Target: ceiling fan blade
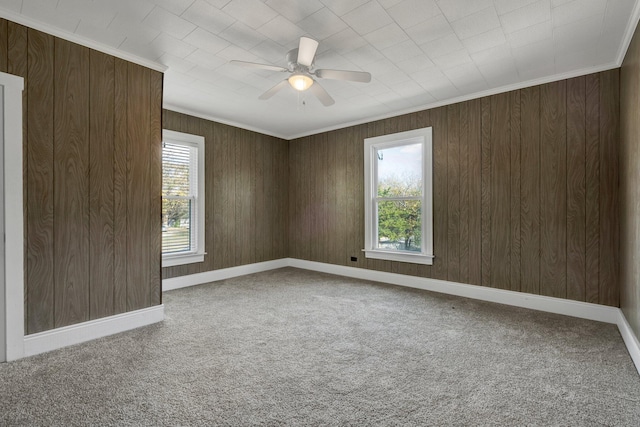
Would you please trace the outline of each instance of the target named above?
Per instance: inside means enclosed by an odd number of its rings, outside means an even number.
[[[312,66],[318,45],[317,41],[307,37],[301,37],[300,39],[298,51],[298,57],[297,62],[301,65],[308,67]]]
[[[288,80],[285,79],[274,86],[261,95],[260,94],[259,99],[264,100],[268,99],[274,95],[279,91],[288,85]]]
[[[314,74],[318,77],[321,78],[338,80],[342,80],[367,83],[371,81],[371,74],[367,72],[351,71],[342,70],[322,69],[317,69]]]
[[[236,60],[232,60],[228,63],[235,65],[252,68],[256,68],[273,71],[283,72],[290,71],[287,69],[282,67],[265,64],[256,63]]]
[[[316,96],[324,106],[329,106],[334,104],[335,102],[334,100],[322,86],[316,81],[315,81],[308,90]]]

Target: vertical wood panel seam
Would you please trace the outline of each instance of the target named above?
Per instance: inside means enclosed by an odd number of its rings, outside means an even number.
[[[568,100],[569,84],[564,84],[564,90],[565,110],[564,119],[565,141],[564,147],[565,151],[565,164],[566,176],[564,185],[566,193],[565,202],[565,234],[567,234],[567,238],[565,240],[565,277],[566,275],[565,281],[564,294],[563,298],[567,299],[569,286],[568,282],[569,252],[569,243],[570,239],[568,235],[569,225],[569,194],[570,196],[569,187],[569,169],[568,165],[569,161],[568,142],[568,117],[569,115],[567,111],[568,105]]]
[[[603,214],[602,211],[602,201],[603,195],[600,193],[604,170],[603,169],[601,159],[601,152],[603,142],[601,128],[601,117],[603,113],[602,102],[602,83],[601,73],[598,77],[598,90],[597,94],[598,112],[597,145],[596,160],[598,167],[598,179],[597,183],[598,201],[597,207],[598,217],[597,227],[598,255],[598,272],[596,302],[600,301],[602,277],[601,261],[603,253],[602,248],[603,246],[600,232]]]
[[[584,181],[585,185],[584,192],[584,227],[585,231],[584,248],[584,273],[585,281],[583,285],[584,289],[584,301],[588,302],[587,274],[588,276],[588,239],[587,235],[588,221],[588,167],[587,169],[588,161],[588,128],[587,124],[588,116],[588,102],[587,83],[587,79],[585,76],[584,85],[584,118],[585,122],[584,131],[584,146],[585,144],[584,153]]]
[[[507,256],[509,264],[509,269],[506,273],[508,280],[508,287],[505,289],[511,289],[512,284],[511,281],[511,268],[513,261],[511,257],[513,249],[512,247],[513,241],[513,224],[511,224],[511,208],[513,201],[513,195],[511,189],[511,185],[508,185],[508,216],[509,220],[508,223],[508,234],[507,241],[509,245]],[[511,97],[506,94],[505,96],[508,103],[508,113],[506,117],[508,120],[509,125],[508,129],[509,131],[508,138],[509,144],[507,145],[509,149],[508,158],[508,177],[513,180],[513,171],[511,159],[513,147],[511,145],[511,132],[513,125],[513,109],[511,103]],[[507,286],[506,284],[501,286]]]
[[[513,222],[510,229],[513,233],[510,240],[512,247],[510,253],[516,259],[510,259],[510,270],[511,290],[515,290],[513,280],[516,279],[517,291],[521,290],[521,252],[521,218],[520,213],[521,209],[522,163],[521,131],[522,125],[521,94],[521,90],[516,90],[510,98],[511,117],[512,119],[510,124],[511,158],[515,155],[517,156],[515,166],[511,160],[510,163],[517,168],[517,186],[511,188],[518,192],[515,194],[511,194],[510,217]],[[517,205],[517,210],[514,210],[513,206],[514,200]],[[517,121],[517,131],[515,134],[513,130]],[[517,120],[513,120],[514,111],[517,116]],[[514,274],[514,268],[517,275],[517,280]],[[514,212],[518,213],[514,219]],[[513,229],[517,226],[516,230]]]
[[[542,157],[543,135],[542,128],[543,124],[542,119],[542,91],[540,90],[538,106],[538,124],[539,128],[538,131],[539,135],[538,152],[539,169],[538,178],[538,187],[539,191],[538,204],[538,227],[539,231],[538,254],[538,294],[540,294],[542,289],[542,259],[541,261],[542,253],[542,211],[541,207],[542,197],[542,177],[543,173],[542,164]]]
[[[583,176],[585,185],[584,192],[584,222],[585,235],[584,244],[584,265],[583,265],[585,281],[582,285],[584,290],[584,301],[587,302],[587,266],[588,260],[587,256],[588,252],[587,236],[586,232],[588,224],[588,216],[587,214],[588,204],[587,200],[588,196],[588,191],[587,170],[588,148],[587,150],[588,141],[587,137],[588,135],[586,121],[587,123],[588,111],[587,81],[585,76],[584,87],[584,115],[585,125],[583,130],[584,146],[585,144],[583,163],[584,161],[584,176]]]
[[[518,291],[522,291],[521,271],[522,273],[522,244],[521,240],[522,232],[522,218],[520,214],[522,202],[522,137],[522,112],[521,97],[522,93],[519,89],[517,92],[517,107],[519,116],[518,121],[518,130],[517,134],[518,148],[518,162],[517,162],[519,174],[517,190],[518,188],[518,206],[517,213],[518,231],[516,236],[517,242],[517,256],[518,260],[517,271],[517,281]]]
[[[28,171],[28,129],[29,125],[28,118],[28,99],[29,81],[27,78],[29,74],[29,68],[28,53],[29,41],[28,30],[25,29],[26,39],[26,48],[24,52],[26,68],[24,76],[25,80],[23,98],[23,128],[25,132],[23,136],[23,143],[26,147],[26,151],[23,147],[23,164],[24,169],[23,173],[24,209],[24,234],[25,232],[23,253],[25,258],[24,265],[28,266],[27,258],[28,256],[27,243],[29,239],[28,202],[29,198]],[[24,273],[24,313],[25,317],[24,322],[24,329],[26,335],[29,331],[28,330],[29,308],[28,275]],[[7,46],[7,56],[9,56],[9,46]]]
[[[26,57],[25,61],[26,67],[26,75],[24,77],[26,81],[24,85],[27,96],[23,96],[23,102],[27,106],[23,105],[23,114],[27,113],[23,120],[26,125],[26,132],[23,136],[23,144],[27,144],[27,151],[23,150],[24,156],[24,166],[26,169],[26,177],[23,172],[24,179],[26,178],[23,184],[25,195],[25,201],[23,201],[25,208],[24,217],[25,221],[25,242],[23,251],[26,258],[28,254],[27,245],[29,235],[28,218],[28,202],[29,198],[28,171],[29,160],[28,151],[28,128],[29,130],[28,113],[29,109],[28,101],[29,81],[27,77],[29,76],[29,62],[28,58],[29,42],[29,32],[25,27],[26,41],[26,50],[24,54]],[[29,296],[28,275],[24,273],[25,313],[25,318],[24,322],[25,326],[25,334],[29,332],[27,327],[30,316],[30,312],[29,309],[30,305],[28,300]],[[27,260],[25,259],[24,266],[28,265]]]
[[[150,74],[148,85],[147,95],[149,99],[149,111],[144,112],[150,116],[148,125],[149,139],[148,144],[152,145],[154,143],[153,138],[153,120],[151,116],[151,111],[153,111],[152,102],[152,85],[153,75]],[[153,290],[154,286],[151,282],[154,273],[150,272],[149,281],[147,285],[148,299],[150,306],[153,299]],[[154,197],[153,192],[150,192],[149,199],[150,206],[149,213],[153,221],[158,220],[151,215],[154,205],[153,201]],[[148,233],[146,245],[148,251],[151,251],[152,243],[152,233]],[[152,158],[154,154],[153,146],[151,146],[149,152],[149,172],[152,167]],[[147,253],[147,257],[149,258],[151,254]],[[149,267],[151,267],[152,263],[149,263]]]
[[[113,289],[111,301],[112,311],[115,315],[117,306],[116,301],[117,295],[116,291],[117,287],[116,282],[117,278],[116,271],[116,253],[118,249],[116,246],[116,228],[115,223],[118,219],[116,218],[117,214],[116,209],[116,176],[117,170],[116,165],[117,161],[115,155],[115,150],[117,149],[115,128],[116,126],[116,83],[117,79],[116,70],[116,61],[114,60],[112,65],[113,69],[113,102],[112,109],[113,117],[111,135],[114,141],[113,146],[114,153],[112,167],[112,180],[113,190],[112,194],[113,212],[113,241],[112,264],[113,284],[112,282]]]
[[[488,138],[487,142],[488,146],[488,175],[487,179],[488,185],[488,201],[488,218],[485,220],[488,221],[488,236],[491,236],[493,231],[491,221],[491,201],[492,197],[491,190],[491,180],[493,175],[493,171],[491,159],[493,149],[492,138],[493,130],[491,125],[492,109],[492,105],[489,98],[487,103],[489,112],[488,115]],[[488,256],[488,275],[489,279],[488,284],[490,288],[493,282],[492,273],[491,275],[493,261],[491,252],[492,250],[491,239],[489,238],[489,244],[487,258]]]
[[[91,257],[92,253],[91,248],[91,197],[91,142],[91,108],[92,108],[90,99],[94,94],[90,89],[88,96],[88,106],[89,110],[87,116],[87,124],[88,138],[86,142],[87,144],[88,160],[87,177],[86,175],[87,182],[88,216],[87,215],[88,245],[88,252],[87,256],[88,260],[88,272],[91,272],[93,261]],[[91,281],[91,274],[89,274],[87,288],[89,305],[88,308],[88,319],[92,319],[92,308],[91,299],[93,283]],[[91,58],[90,49],[88,55],[88,87],[92,88]]]
[[[125,181],[124,191],[125,219],[125,243],[124,247],[125,255],[125,274],[124,279],[125,283],[124,287],[125,303],[125,311],[129,311],[129,269],[130,271],[129,254],[130,224],[129,217],[129,188],[130,184],[129,175],[130,150],[129,131],[129,70],[129,65],[125,64],[124,68],[125,72],[125,77],[123,82],[124,90],[126,94],[124,99],[125,119],[125,141],[126,149],[124,169]]]
[[[56,224],[55,196],[56,198],[56,182],[55,165],[56,161],[55,128],[55,116],[56,94],[55,88],[52,91],[52,103],[54,110],[53,115],[54,119],[52,136],[53,140],[52,155],[52,203],[52,224]],[[52,258],[54,261],[52,267],[52,280],[51,284],[52,288],[52,318],[53,322],[52,327],[55,327],[56,311],[56,291],[55,278],[57,273],[56,270],[57,270],[55,261],[56,257],[56,251],[55,244],[57,235],[55,225],[52,228]],[[54,38],[53,43],[53,54],[52,58],[53,66],[53,79],[54,85],[57,80],[55,63],[56,53],[56,44]]]
[[[518,98],[519,107],[518,105],[519,113],[519,128],[518,139],[519,149],[518,167],[520,176],[519,177],[518,189],[519,193],[518,196],[520,198],[519,203],[519,210],[521,213],[522,207],[522,91],[518,90]],[[521,278],[522,274],[522,216],[518,214],[519,229],[517,239],[518,237],[518,291],[522,291],[522,282]]]

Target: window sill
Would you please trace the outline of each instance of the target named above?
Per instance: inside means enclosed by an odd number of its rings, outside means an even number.
[[[205,253],[197,253],[195,254],[190,254],[179,255],[163,256],[162,259],[162,267],[168,267],[181,265],[202,262],[204,262],[204,257]]]
[[[432,255],[417,254],[404,252],[396,252],[377,250],[363,250],[366,258],[378,259],[411,263],[427,265],[433,265],[433,259],[436,257]]]

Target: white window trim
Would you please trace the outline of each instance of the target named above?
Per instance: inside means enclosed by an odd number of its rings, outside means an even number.
[[[375,137],[365,139],[364,143],[365,225],[365,246],[363,250],[366,258],[379,259],[421,264],[432,265],[435,257],[433,253],[433,181],[432,127],[420,129]],[[416,143],[423,143],[423,196],[421,200],[422,206],[422,251],[417,253],[383,250],[376,248],[377,233],[377,209],[374,210],[377,184],[377,174],[375,157],[377,149]]]
[[[197,157],[197,166],[198,170],[197,185],[197,196],[196,219],[197,246],[195,251],[187,253],[171,254],[162,254],[162,267],[168,267],[193,263],[203,262],[206,254],[205,249],[205,137],[163,129],[163,142],[172,142],[184,145],[190,145],[196,147],[198,152]]]

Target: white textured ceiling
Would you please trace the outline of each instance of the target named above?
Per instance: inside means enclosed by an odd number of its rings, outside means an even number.
[[[619,66],[638,19],[637,0],[0,0],[0,15],[76,41],[88,40],[89,45],[114,53],[113,48],[127,57],[135,56],[165,65],[164,102],[166,107],[286,138],[290,138],[429,107],[493,92]],[[326,80],[319,81],[337,102],[326,108],[310,94],[287,88],[265,102],[257,97],[286,76],[282,73],[243,68],[228,64],[233,59],[286,66],[285,52],[297,46],[301,35],[320,41],[315,67],[368,71],[373,75],[371,84]]]

